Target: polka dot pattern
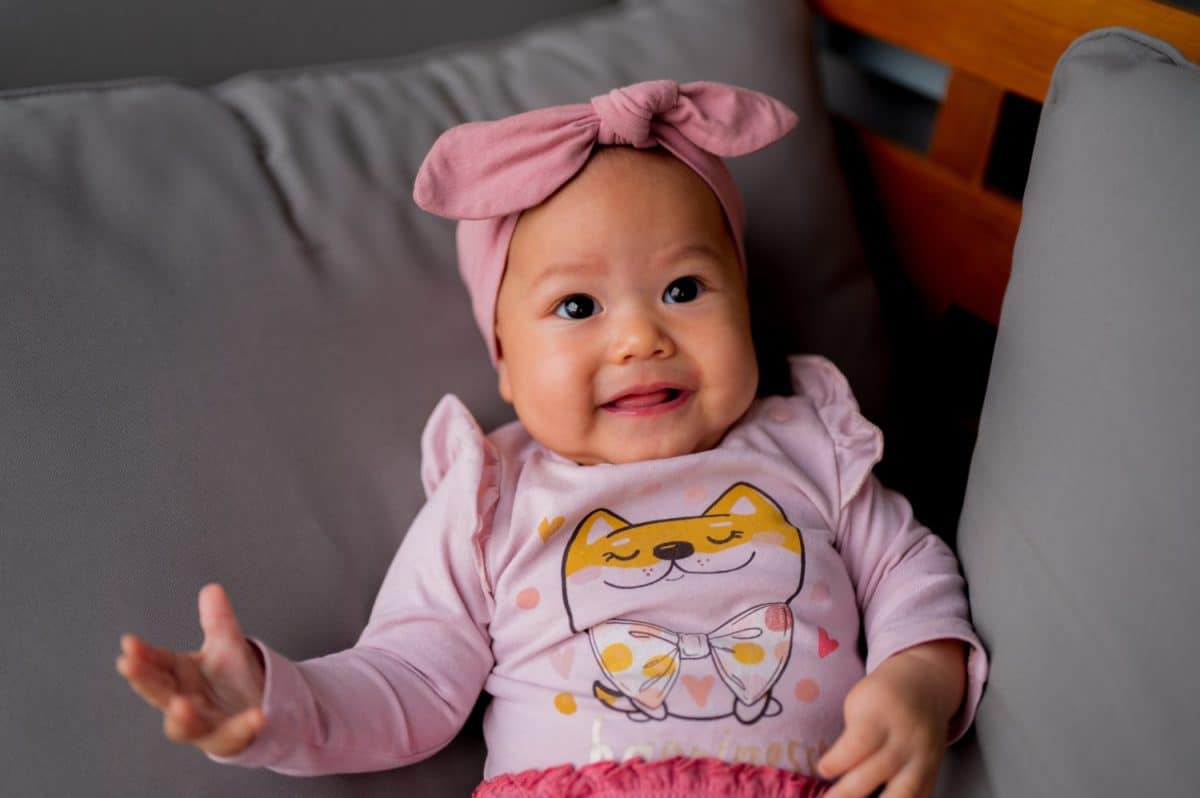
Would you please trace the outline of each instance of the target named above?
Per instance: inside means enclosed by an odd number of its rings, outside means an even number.
[[[732,648],[733,656],[738,662],[749,665],[757,664],[764,659],[765,653],[762,647],[758,644],[746,642],[738,642]]]
[[[666,655],[657,655],[647,660],[644,664],[642,670],[643,674],[649,678],[661,678],[671,675],[676,669],[676,663],[673,657]]]
[[[790,623],[790,610],[782,606],[773,606],[767,609],[765,620],[767,628],[773,631],[779,632],[787,629]]]
[[[820,697],[820,691],[818,683],[811,679],[802,679],[797,682],[794,689],[794,694],[797,699],[804,703],[813,703]]]
[[[527,587],[518,592],[515,601],[517,607],[526,610],[535,608],[540,602],[540,591],[535,587]]]
[[[658,707],[663,701],[665,697],[661,689],[656,688],[647,688],[640,691],[637,695],[637,700],[641,703],[649,707]]]
[[[613,643],[605,648],[601,655],[604,668],[613,673],[618,673],[628,669],[633,664],[633,655],[629,647],[623,643]]]
[[[554,697],[554,706],[561,714],[570,715],[575,713],[577,709],[575,697],[568,693],[560,693]]]

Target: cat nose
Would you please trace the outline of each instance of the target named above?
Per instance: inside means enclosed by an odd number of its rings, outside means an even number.
[[[674,560],[683,559],[692,555],[695,551],[693,545],[684,541],[671,541],[656,545],[653,549],[653,554],[660,559],[665,560]]]

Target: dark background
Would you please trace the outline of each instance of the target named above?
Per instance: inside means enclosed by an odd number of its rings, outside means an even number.
[[[198,83],[213,82],[247,69],[282,67],[341,60],[388,57],[451,42],[482,39],[522,29],[538,21],[612,4],[612,0],[168,0],[0,0],[0,89],[160,75]],[[1200,0],[1174,0],[1173,5],[1200,11]]]

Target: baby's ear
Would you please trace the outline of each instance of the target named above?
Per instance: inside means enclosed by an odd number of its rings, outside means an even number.
[[[498,354],[496,366],[498,375],[498,390],[503,399],[510,404],[513,402],[511,386],[505,361],[503,359],[502,354]]]

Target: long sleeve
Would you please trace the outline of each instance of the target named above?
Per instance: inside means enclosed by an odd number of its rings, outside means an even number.
[[[906,497],[883,486],[873,474],[874,465],[882,458],[883,446],[881,431],[862,415],[845,377],[830,361],[818,355],[791,356],[793,384],[800,400],[811,403],[829,437],[830,445],[823,456],[817,447],[796,447],[796,459],[813,448],[818,450],[805,464],[829,487],[831,518],[835,525],[835,544],[848,570],[862,614],[867,646],[866,671],[871,672],[886,658],[906,648],[939,639],[959,639],[968,645],[966,694],[960,711],[951,724],[949,742],[957,740],[972,723],[989,670],[986,651],[971,626],[965,587],[954,554],[944,542],[916,520]]]
[[[498,465],[476,424],[456,398],[448,395],[435,410],[425,431],[423,476],[429,498],[407,532],[385,576],[367,624],[352,649],[294,663],[255,638],[250,638],[263,654],[267,670],[264,701],[265,726],[249,747],[233,757],[208,756],[214,761],[251,767],[259,765],[290,776],[388,769],[425,759],[449,743],[464,723],[493,664],[488,629],[493,607],[482,551],[495,502]]]
[[[985,650],[970,624],[964,583],[953,553],[943,541],[915,520],[908,501],[870,475],[844,508],[837,529],[838,547],[849,570],[862,612],[868,652],[866,667],[869,673],[888,657],[909,647],[939,639],[958,639],[968,644],[966,692],[962,707],[951,723],[949,742],[957,741],[971,724],[982,693],[988,667]]]

